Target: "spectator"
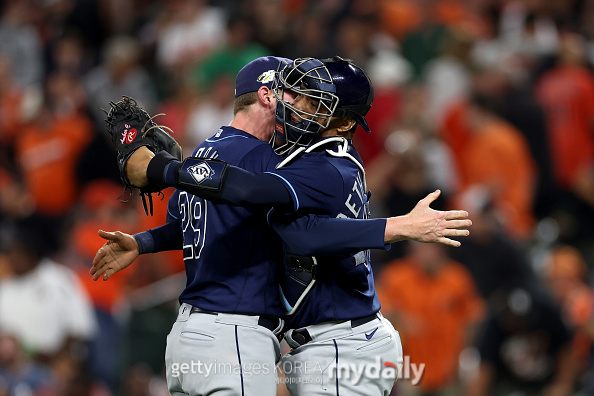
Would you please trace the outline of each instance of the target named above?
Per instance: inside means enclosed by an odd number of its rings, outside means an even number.
[[[216,133],[221,125],[227,125],[233,117],[234,78],[243,66],[258,57],[267,55],[267,50],[252,40],[253,28],[251,21],[247,17],[240,15],[232,15],[227,24],[227,43],[207,56],[195,69],[195,78],[200,90],[209,99],[198,103],[189,115],[185,145],[192,149]]]
[[[557,66],[543,75],[536,87],[536,97],[544,108],[548,123],[548,137],[556,184],[561,197],[557,204],[558,208],[571,215],[577,225],[571,236],[593,235],[590,226],[594,218],[594,134],[594,118],[592,110],[594,106],[594,78],[586,66],[586,44],[582,37],[572,34],[565,34],[561,36]]]
[[[0,330],[14,334],[26,350],[43,360],[50,361],[57,356],[73,342],[90,340],[94,335],[96,323],[89,299],[72,271],[48,258],[44,253],[47,249],[46,242],[35,229],[36,223],[26,226],[20,226],[12,232],[12,238],[4,242],[4,248],[14,276],[0,281]]]
[[[559,311],[554,307],[549,299],[540,292],[522,288],[512,288],[498,295],[493,305],[494,309],[487,318],[478,342],[478,348],[480,355],[480,364],[477,375],[471,379],[465,394],[469,396],[485,396],[497,392],[504,394],[520,393],[527,396],[546,395],[570,395],[573,389],[577,372],[571,349],[571,333],[563,322]]]
[[[78,111],[78,107],[81,103],[81,92],[77,81],[67,74],[57,73],[47,78],[46,100],[32,124],[22,128],[15,141],[15,156],[26,188],[33,198],[37,214],[46,219],[48,227],[48,236],[55,239],[53,248],[60,248],[62,228],[66,215],[70,212],[76,201],[79,187],[76,177],[76,163],[92,137],[92,123],[87,117]]]
[[[15,138],[19,132],[19,128],[23,122],[22,109],[25,93],[15,82],[13,70],[13,63],[5,55],[0,55],[0,147],[0,154],[5,156],[10,154],[9,150],[12,150]]]
[[[104,45],[103,50],[102,63],[87,73],[83,81],[87,94],[88,106],[94,117],[95,121],[100,128],[104,127],[104,118],[105,114],[101,109],[107,107],[110,101],[117,101],[124,95],[136,98],[147,111],[151,112],[156,102],[153,84],[147,72],[139,63],[141,52],[140,44],[135,38],[127,36],[112,36]]]
[[[32,17],[36,8],[29,0],[24,1],[9,1],[3,3],[2,15],[0,21],[0,54],[10,60],[12,69],[14,74],[14,80],[20,88],[25,88],[32,85],[41,87],[43,80],[44,65],[42,56],[43,52],[42,43],[38,34],[32,23]]]
[[[156,55],[158,64],[164,69],[185,74],[192,65],[202,59],[213,50],[226,41],[224,26],[225,16],[221,9],[209,6],[206,0],[174,0],[166,3],[161,22],[163,25],[159,27],[157,42]]]
[[[404,84],[409,80],[412,73],[410,65],[396,52],[386,49],[375,53],[368,62],[366,70],[374,86],[374,100],[373,105],[366,117],[372,134],[356,133],[353,138],[363,162],[370,165],[378,157],[385,153],[385,140],[395,124],[400,121],[403,104],[404,90]]]
[[[3,395],[2,389],[3,387],[6,391],[5,396],[25,394],[36,395],[46,395],[53,387],[55,381],[49,368],[30,360],[26,355],[19,344],[17,337],[11,335],[7,333],[0,333],[0,395]]]
[[[487,302],[491,305],[493,298],[503,290],[509,289],[511,285],[527,287],[535,282],[536,278],[523,252],[518,245],[507,233],[501,223],[497,212],[491,202],[491,198],[485,189],[476,188],[467,191],[459,197],[458,205],[462,205],[468,211],[473,223],[470,235],[459,248],[452,251],[452,255],[455,260],[465,265],[472,275],[479,292]]]
[[[471,73],[473,69],[470,54],[474,41],[470,33],[460,29],[450,29],[450,33],[443,45],[439,56],[428,63],[424,70],[423,77],[428,93],[428,101],[426,113],[428,124],[435,128],[442,123],[443,116],[446,109],[451,103],[468,97],[471,89]]]
[[[420,80],[428,63],[439,55],[444,42],[447,40],[448,32],[447,28],[432,18],[431,11],[428,7],[418,10],[423,14],[421,25],[415,30],[407,34],[402,41],[402,55],[412,64],[415,79]]]
[[[545,284],[552,296],[554,301],[560,308],[565,322],[575,331],[572,344],[572,351],[576,357],[578,365],[577,369],[581,372],[588,366],[592,341],[592,336],[587,329],[591,325],[594,314],[594,294],[587,283],[587,268],[581,253],[571,246],[563,245],[555,247],[545,259],[545,266],[543,275]]]
[[[210,89],[208,100],[201,101],[191,111],[188,117],[187,131],[185,142],[189,150],[202,142],[217,133],[221,125],[227,125],[233,118],[234,79],[230,76],[225,74],[221,74],[217,76],[215,81],[211,82],[212,86]]]
[[[259,57],[268,55],[267,49],[254,41],[253,36],[254,27],[252,21],[246,16],[240,14],[236,15],[231,15],[227,23],[226,29],[227,33],[227,42],[220,47],[215,49],[200,62],[196,66],[194,70],[194,79],[202,92],[209,92],[214,82],[222,75],[230,76],[234,78],[243,66],[253,60]]]
[[[399,381],[398,383],[403,395],[445,395],[457,389],[457,376],[458,358],[463,349],[474,341],[474,331],[483,314],[483,302],[476,291],[473,279],[465,267],[448,257],[444,247],[436,244],[422,244],[410,241],[408,255],[404,258],[390,262],[383,268],[378,277],[378,291],[384,315],[398,324],[406,354],[410,355],[411,363],[425,363],[425,373],[418,387],[411,387]]]
[[[478,187],[486,189],[509,234],[521,240],[529,237],[535,222],[532,211],[533,198],[536,182],[535,166],[525,139],[520,132],[497,115],[492,99],[475,93],[471,99],[466,121],[471,134],[465,149],[462,164],[463,190]]]

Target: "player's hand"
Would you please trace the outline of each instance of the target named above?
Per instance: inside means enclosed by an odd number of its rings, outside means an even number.
[[[89,272],[93,276],[93,280],[96,281],[102,276],[104,281],[108,280],[113,274],[129,266],[139,255],[139,247],[134,237],[128,234],[123,233],[119,231],[113,232],[107,232],[99,229],[98,234],[107,241],[98,251],[92,263],[92,267]]]
[[[129,158],[126,165],[126,174],[131,184],[136,187],[143,187],[148,185],[149,183],[147,176],[147,170],[150,160],[154,157],[154,153],[145,146],[141,146]]]
[[[385,243],[393,243],[405,239],[409,239],[421,242],[435,242],[456,247],[460,246],[460,242],[450,238],[452,237],[460,237],[469,235],[469,231],[462,228],[471,226],[472,222],[468,217],[468,213],[462,210],[442,211],[438,211],[430,208],[430,204],[436,200],[440,194],[440,190],[437,190],[420,201],[417,204],[409,214],[388,219],[386,227]]]

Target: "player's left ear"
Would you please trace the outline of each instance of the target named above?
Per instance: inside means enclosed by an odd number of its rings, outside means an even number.
[[[355,127],[356,123],[356,122],[353,118],[349,117],[343,117],[337,119],[337,127],[336,129],[341,132],[345,132],[349,131]]]
[[[258,90],[257,92],[258,96],[258,99],[262,105],[267,107],[272,105],[273,93],[269,88],[265,86],[261,86]]]

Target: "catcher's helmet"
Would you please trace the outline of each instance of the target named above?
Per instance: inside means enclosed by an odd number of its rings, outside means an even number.
[[[297,146],[307,146],[316,138],[321,130],[327,128],[332,117],[351,117],[369,133],[370,129],[364,117],[369,110],[374,97],[373,88],[369,79],[363,71],[349,60],[336,56],[322,61],[312,58],[305,58],[297,59],[287,66],[277,74],[275,82],[272,86],[277,102],[275,139],[286,143],[276,149],[278,153],[283,154],[288,152]],[[282,100],[285,90],[290,90],[299,95],[308,96],[318,103],[315,112],[305,112]],[[291,114],[297,115],[298,123],[291,119]]]
[[[322,60],[332,78],[339,101],[338,105],[333,115],[335,117],[352,117],[367,133],[371,133],[365,117],[370,109],[374,98],[374,91],[370,80],[363,70],[354,64],[350,60],[335,56],[336,57]]]

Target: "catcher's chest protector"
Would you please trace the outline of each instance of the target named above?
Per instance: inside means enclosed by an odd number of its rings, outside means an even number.
[[[315,257],[294,255],[285,252],[283,260],[283,268],[280,281],[280,296],[287,315],[293,315],[298,309],[303,301],[317,283],[319,259]],[[278,164],[276,168],[280,168],[289,164],[304,154],[319,150],[327,146],[325,150],[327,155],[332,157],[345,158],[353,162],[359,169],[364,193],[368,195],[364,169],[361,163],[348,152],[348,141],[341,137],[331,137],[314,144],[307,148],[299,147],[290,155]],[[369,262],[365,252],[361,252],[356,255],[345,260],[335,261],[339,265],[359,265]],[[364,218],[369,218],[369,205],[366,201],[364,209]]]

